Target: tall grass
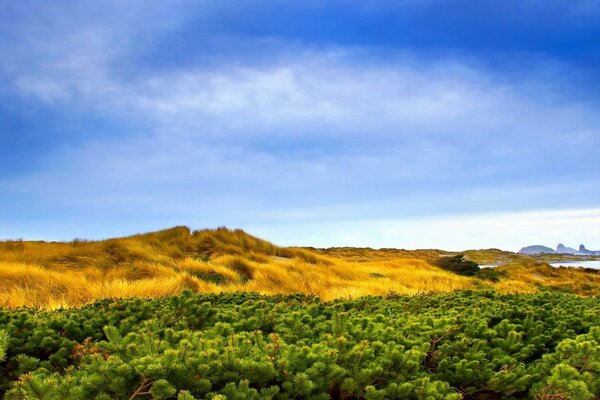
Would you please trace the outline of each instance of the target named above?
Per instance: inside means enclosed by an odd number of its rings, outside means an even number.
[[[486,282],[449,273],[431,265],[440,252],[435,250],[413,252],[393,249],[381,250],[344,248],[321,250],[302,248],[283,248],[240,231],[223,228],[191,232],[187,227],[177,227],[168,230],[103,241],[75,241],[67,243],[26,242],[22,241],[0,242],[0,307],[15,307],[28,306],[51,308],[79,306],[101,298],[161,297],[178,293],[185,289],[201,292],[253,291],[269,294],[302,292],[317,295],[326,300],[344,297],[356,297],[368,295],[405,294],[452,291],[461,289],[494,288],[502,292],[533,292],[543,290],[569,290],[584,294],[596,294],[600,287],[600,276],[572,270],[558,270],[542,265],[516,265],[506,268],[507,276],[496,283]]]

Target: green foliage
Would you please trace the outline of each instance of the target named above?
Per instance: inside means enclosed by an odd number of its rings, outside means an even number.
[[[498,282],[503,277],[507,276],[507,272],[503,270],[499,270],[495,268],[491,268],[487,267],[489,268],[482,268],[480,269],[474,274],[477,278],[485,280],[489,280],[493,282]]]
[[[0,330],[0,362],[3,361],[6,355],[7,347],[8,347],[9,337],[5,331],[4,330]]]
[[[196,255],[192,257],[192,258],[198,261],[207,262],[209,262],[210,261],[210,257],[205,255]]]
[[[221,284],[225,283],[226,280],[224,276],[218,273],[214,272],[207,272],[191,270],[187,272],[193,276],[197,278],[207,282],[211,282],[217,284]]]
[[[179,392],[178,397],[177,395],[177,400],[195,400],[195,398],[191,395],[189,391],[184,391],[186,390]]]
[[[150,390],[150,394],[152,395],[153,399],[161,400],[170,398],[178,391],[165,379],[161,379],[154,381]]]
[[[465,258],[464,254],[459,254],[459,255],[447,257],[440,257],[435,264],[441,268],[460,275],[468,276],[472,276],[480,271],[479,265],[476,263]]]
[[[541,384],[536,385],[533,391],[536,398],[541,399],[558,399],[587,400],[594,398],[594,394],[590,392],[589,388],[582,379],[581,375],[576,369],[569,365],[563,364],[558,364],[552,368],[550,376]]]
[[[0,363],[0,395],[7,399],[166,399],[189,400],[303,399],[318,400],[355,398],[369,400],[400,399],[426,400],[491,399],[592,400],[600,397],[600,304],[598,297],[583,298],[557,293],[504,296],[487,292],[464,292],[440,295],[372,297],[323,303],[318,298],[304,295],[266,296],[245,293],[198,295],[187,292],[179,296],[154,300],[104,300],[83,308],[46,312],[24,309],[0,312],[0,348],[6,352],[6,359]]]

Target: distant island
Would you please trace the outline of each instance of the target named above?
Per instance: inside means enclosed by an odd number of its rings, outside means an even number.
[[[567,247],[560,242],[555,249],[546,246],[540,245],[535,245],[524,247],[518,251],[519,254],[561,254],[584,255],[600,255],[600,250],[589,250],[582,244],[580,245],[578,250],[570,247]]]

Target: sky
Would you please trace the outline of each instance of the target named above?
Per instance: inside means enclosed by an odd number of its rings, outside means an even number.
[[[183,225],[197,229],[223,226],[239,228],[282,245],[465,249],[494,247],[513,251],[530,244],[600,247],[600,0],[520,0],[497,2],[479,0],[317,1],[238,1],[222,0],[150,2],[140,0],[72,1],[0,1],[0,238],[58,240],[107,238]]]

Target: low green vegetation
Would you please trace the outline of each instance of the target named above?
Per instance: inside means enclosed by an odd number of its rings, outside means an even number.
[[[467,276],[472,276],[479,272],[480,268],[478,264],[466,258],[463,254],[452,256],[445,256],[441,257],[437,260],[436,265],[443,269],[460,275]]]
[[[476,278],[487,280],[494,282],[499,282],[501,278],[506,277],[508,272],[494,268],[480,268],[475,274]]]
[[[6,352],[8,346],[8,342],[9,338],[5,331],[1,330],[0,331],[0,362],[5,360]]]
[[[266,296],[249,293],[215,294],[184,294],[162,299],[102,300],[79,309],[44,310],[22,309],[0,311],[0,349],[7,353],[0,365],[0,395],[7,399],[216,399],[424,399],[557,399],[592,400],[600,397],[600,298],[554,293],[503,295],[492,292],[461,291],[450,294],[374,297],[324,302],[317,297],[304,295]]]

